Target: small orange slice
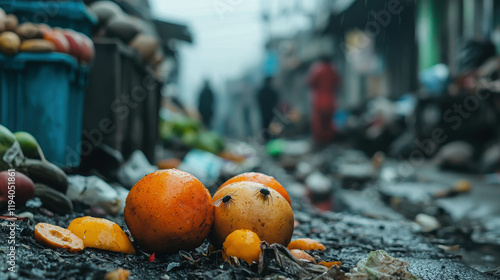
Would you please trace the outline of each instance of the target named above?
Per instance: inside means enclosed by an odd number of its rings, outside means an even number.
[[[304,251],[299,249],[291,249],[290,252],[292,255],[298,259],[308,261],[315,263],[316,263],[315,259],[310,255]]]
[[[62,248],[72,253],[75,253],[84,249],[84,245],[83,240],[68,230],[58,226],[45,223],[38,223],[35,227],[34,235],[37,242],[46,246],[53,248]]]

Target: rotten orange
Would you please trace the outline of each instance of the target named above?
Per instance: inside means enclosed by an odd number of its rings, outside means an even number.
[[[145,176],[131,189],[127,197],[124,213],[126,223],[137,245],[143,250],[149,253],[172,253],[182,250],[191,250],[201,245],[210,231],[214,220],[214,212],[209,192],[202,183],[191,174],[175,169],[160,170]]]

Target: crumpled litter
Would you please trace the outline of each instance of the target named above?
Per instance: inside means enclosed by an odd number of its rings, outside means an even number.
[[[306,261],[300,260],[293,256],[288,249],[277,243],[269,245],[267,242],[263,241],[261,244],[262,253],[259,258],[258,271],[259,275],[263,276],[273,274],[279,272],[288,274],[291,278],[298,279],[324,280],[328,279],[339,280],[349,280],[336,264],[329,269],[325,266]]]
[[[129,159],[119,170],[117,175],[118,177],[118,181],[126,188],[130,189],[141,179],[146,175],[150,173],[154,172],[158,170],[157,166],[150,164],[150,163],[142,151],[136,150],[132,154]]]
[[[116,214],[123,210],[125,205],[122,200],[123,195],[122,191],[119,192],[104,181],[96,176],[90,176],[88,177],[77,175],[68,176],[69,187],[66,194],[71,201],[79,201],[89,205],[90,206],[96,206],[101,208],[109,214]]]
[[[419,279],[408,271],[409,265],[407,262],[397,259],[388,255],[388,253],[382,250],[376,250],[378,251],[371,252],[368,258],[360,260],[356,266],[350,270],[350,272],[346,274],[351,280],[415,280]]]

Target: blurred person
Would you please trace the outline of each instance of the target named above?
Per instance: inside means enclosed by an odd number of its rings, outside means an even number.
[[[336,106],[336,92],[341,84],[341,78],[336,68],[332,65],[328,56],[322,56],[320,60],[312,65],[308,77],[308,81],[307,81],[311,91],[312,102],[311,123],[312,132],[314,141],[318,144],[326,144],[330,142],[334,139],[336,132],[333,122],[333,116]]]
[[[205,80],[203,89],[202,90],[199,96],[199,101],[198,108],[202,118],[203,124],[208,128],[210,128],[211,123],[213,115],[215,99],[214,94],[211,88],[209,80]]]
[[[269,140],[270,136],[269,132],[269,128],[272,120],[274,111],[277,107],[279,101],[279,97],[278,92],[274,89],[273,84],[273,77],[265,77],[264,83],[262,87],[258,93],[258,101],[261,113],[261,117],[262,127],[265,130],[263,134],[264,140]]]

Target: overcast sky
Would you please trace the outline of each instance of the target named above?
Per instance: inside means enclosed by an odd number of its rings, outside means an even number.
[[[180,1],[176,0],[152,0],[151,3],[154,15],[159,18],[187,24],[192,32],[194,39],[194,45],[183,44],[178,48],[181,62],[180,90],[183,95],[182,99],[190,105],[194,106],[198,92],[205,77],[213,81],[215,89],[219,91],[223,89],[223,82],[228,78],[238,76],[247,67],[258,64],[262,59],[264,39],[263,28],[260,18],[260,1],[247,1],[225,0],[221,1],[201,0]],[[234,6],[223,6],[231,10],[217,10],[214,5],[216,2],[228,4],[242,2]]]
[[[192,32],[194,39],[194,45],[184,44],[178,47],[181,66],[180,73],[180,88],[182,99],[190,106],[197,104],[197,97],[205,77],[209,78],[214,85],[216,93],[222,93],[224,82],[229,78],[239,77],[246,69],[262,65],[264,57],[264,44],[269,33],[282,36],[292,35],[299,30],[311,28],[309,19],[296,11],[313,11],[319,2],[328,0],[250,0],[189,0],[185,1],[173,0],[150,0],[154,16],[166,20],[187,24]],[[261,11],[261,5],[265,5],[264,10],[270,11],[272,19],[270,29],[262,22]]]

